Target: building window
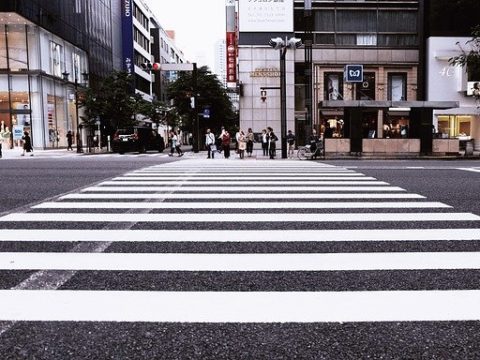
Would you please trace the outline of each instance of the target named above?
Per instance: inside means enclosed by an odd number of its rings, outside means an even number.
[[[403,74],[388,74],[388,100],[395,101],[406,101],[407,99],[406,91],[407,75],[402,73]]]
[[[80,72],[81,74],[80,65],[80,55],[75,53],[72,53],[72,73],[76,82],[80,81]]]
[[[324,100],[343,100],[343,73],[325,73],[324,78]]]
[[[62,75],[61,64],[61,60],[62,46],[52,41],[50,43],[50,51],[51,67],[51,71],[52,75],[59,77],[63,76]]]
[[[375,100],[375,73],[364,73],[364,79],[362,83],[357,83],[356,86],[356,100]]]
[[[363,46],[376,46],[377,44],[377,35],[375,34],[360,34],[356,35],[356,45]]]

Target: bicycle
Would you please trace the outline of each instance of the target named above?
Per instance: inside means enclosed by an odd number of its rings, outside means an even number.
[[[297,152],[297,156],[299,160],[304,160],[316,158],[318,156],[322,156],[323,154],[323,144],[320,140],[320,142],[316,143],[316,148],[314,152],[311,151],[311,145],[306,145],[302,147],[299,147],[298,151]]]

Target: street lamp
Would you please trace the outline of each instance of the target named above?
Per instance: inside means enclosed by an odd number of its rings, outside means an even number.
[[[287,144],[286,135],[287,131],[286,126],[287,119],[286,102],[286,54],[288,49],[294,49],[299,48],[302,44],[301,39],[292,37],[288,40],[286,36],[284,40],[280,37],[275,37],[277,38],[273,38],[269,41],[269,45],[276,50],[279,50],[280,54],[280,92],[281,112],[280,116],[281,124],[281,136],[282,158],[287,158]]]
[[[75,103],[76,121],[77,133],[76,135],[77,153],[81,153],[83,152],[81,136],[80,135],[80,124],[79,117],[78,94],[78,88],[79,84],[77,76],[77,72],[75,72],[74,84],[75,94]],[[89,74],[86,72],[84,72],[81,74],[85,83],[87,82],[89,78]],[[66,71],[62,73],[62,75],[64,80],[67,82],[70,74]]]

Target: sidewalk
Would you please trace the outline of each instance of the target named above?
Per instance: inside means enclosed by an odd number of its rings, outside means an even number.
[[[117,153],[107,152],[107,148],[100,149],[90,152],[77,153],[75,147],[73,151],[68,151],[64,149],[33,150],[33,157],[28,153],[21,157],[23,150],[20,148],[13,149],[3,149],[3,159],[19,159],[42,158],[68,158],[81,156],[104,155],[115,154]],[[316,161],[329,160],[406,160],[472,160],[476,160],[480,159],[480,153],[476,150],[473,155],[466,157],[460,154],[457,156],[424,156],[418,155],[407,158],[403,156],[362,155],[358,156],[352,155],[336,155],[338,154],[327,155],[326,158],[319,157]],[[207,159],[207,151],[203,150],[197,153],[192,152],[190,145],[183,148],[185,154],[184,158],[190,158]],[[246,155],[243,160],[247,161],[256,160],[270,160],[268,156],[263,156],[263,149],[254,149],[251,158]],[[231,150],[231,152],[229,160],[241,160],[235,150]],[[281,157],[281,150],[277,150],[275,160],[288,160]],[[215,159],[225,159],[223,153],[215,153]],[[289,160],[298,160],[296,150],[293,158]],[[163,153],[165,155],[169,153],[168,147]],[[136,151],[128,154],[139,155]]]

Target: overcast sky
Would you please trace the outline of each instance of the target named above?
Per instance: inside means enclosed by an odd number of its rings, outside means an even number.
[[[166,30],[175,30],[176,36],[176,44],[184,53],[189,61],[196,62],[200,65],[208,65],[211,70],[214,71],[214,60],[215,42],[225,38],[225,0],[144,0],[155,15],[162,27]]]

